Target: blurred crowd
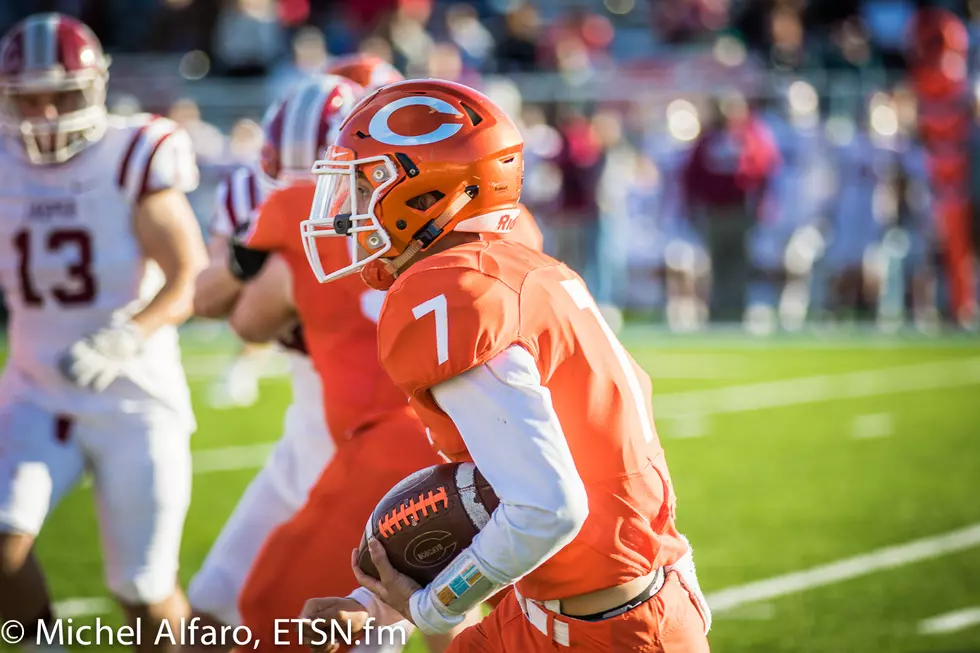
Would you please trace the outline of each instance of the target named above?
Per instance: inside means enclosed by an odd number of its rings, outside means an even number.
[[[942,265],[944,231],[935,216],[937,190],[920,124],[921,102],[910,84],[908,24],[922,3],[909,0],[584,0],[468,0],[39,0],[0,5],[0,27],[41,8],[64,11],[89,22],[115,57],[110,103],[114,112],[153,111],[169,114],[190,132],[202,163],[203,183],[192,199],[203,223],[211,211],[214,185],[231,167],[254,160],[262,143],[261,112],[291,83],[322,68],[333,57],[355,51],[377,53],[407,74],[456,80],[482,89],[517,119],[527,138],[524,200],[544,228],[548,249],[580,271],[599,302],[645,315],[661,315],[674,330],[694,330],[713,320],[741,322],[753,332],[800,329],[808,319],[865,317],[887,327],[909,322],[926,329],[953,313]],[[973,160],[980,156],[980,125],[972,120],[964,144]],[[980,22],[980,2],[958,7],[971,34]],[[979,165],[960,171],[969,178]]]

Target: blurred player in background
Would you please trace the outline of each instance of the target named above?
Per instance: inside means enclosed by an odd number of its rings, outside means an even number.
[[[782,163],[770,130],[754,113],[743,96],[732,93],[714,101],[685,166],[682,180],[689,219],[698,231],[711,259],[712,271],[710,313],[712,319],[741,320],[744,314],[751,268],[746,246],[750,232],[757,225],[768,185]]]
[[[928,202],[921,200],[906,205],[906,188],[927,187],[924,153],[911,139],[898,137],[899,119],[890,97],[883,93],[876,93],[860,113],[857,129],[840,137],[833,153],[838,177],[837,190],[829,215],[828,236],[829,244],[823,265],[829,277],[828,309],[838,318],[865,314],[873,316],[877,311],[885,279],[882,244],[885,234],[898,225],[901,213],[905,213],[909,226],[915,229],[924,248],[928,231]],[[924,262],[926,252],[922,250],[915,254]]]
[[[34,641],[38,622],[53,620],[51,600],[32,545],[48,514],[88,469],[93,475],[108,588],[134,626],[142,623],[142,650],[164,650],[153,642],[162,620],[186,617],[187,603],[176,583],[181,533],[190,498],[191,467],[189,441],[195,426],[175,328],[191,314],[194,277],[207,261],[202,235],[185,194],[197,185],[198,172],[189,138],[171,120],[143,114],[123,119],[107,115],[105,101],[109,62],[94,34],[79,21],[57,14],[38,14],[16,25],[0,42],[0,119],[5,136],[0,156],[0,279],[10,311],[10,355],[0,385],[0,614],[26,625],[25,643]]]
[[[380,270],[395,277],[379,318],[379,356],[386,372],[405,393],[428,428],[434,448],[449,460],[473,460],[500,497],[500,505],[474,541],[425,589],[392,569],[379,542],[371,540],[371,555],[381,574],[380,583],[355,570],[362,587],[351,596],[310,601],[303,611],[306,618],[355,618],[361,626],[371,615],[388,624],[407,618],[427,633],[445,632],[461,623],[469,610],[501,589],[515,585],[488,617],[459,635],[448,648],[452,652],[613,651],[706,651],[710,614],[696,580],[689,545],[674,525],[676,500],[652,418],[650,381],[613,335],[581,278],[561,263],[517,243],[483,237],[511,229],[521,190],[523,141],[514,123],[484,96],[464,86],[432,79],[392,84],[359,105],[342,128],[336,144],[314,170],[320,175],[311,219],[302,224],[309,263],[320,281],[344,285],[358,270],[370,286]],[[330,236],[352,236],[354,260],[335,268]]]
[[[818,220],[820,208],[826,205],[833,185],[828,163],[827,149],[821,128],[818,94],[810,84],[797,80],[779,92],[762,118],[771,130],[783,164],[775,172],[769,185],[758,223],[751,232],[748,247],[753,269],[753,277],[748,287],[748,306],[744,317],[747,330],[756,333],[769,333],[778,325],[788,330],[797,330],[803,326],[810,301],[810,276],[814,261],[822,252],[822,240],[813,224]]]
[[[645,211],[639,206],[636,214],[630,213],[631,219],[643,219],[645,213],[657,226],[653,229],[648,225],[637,225],[636,230],[643,234],[631,239],[630,254],[638,263],[644,259],[663,279],[666,319],[671,331],[688,331],[700,329],[707,320],[711,265],[704,241],[693,227],[683,183],[685,168],[696,138],[702,128],[697,107],[687,99],[677,98],[668,103],[663,120],[657,120],[666,127],[662,132],[653,131],[645,137],[644,152],[650,159],[650,165],[639,165],[638,170],[655,166],[658,185],[653,203]],[[644,240],[650,245],[644,252]]]
[[[323,390],[314,362],[307,355],[305,336],[292,307],[292,276],[283,258],[274,255],[245,285],[227,271],[234,240],[252,228],[252,221],[268,194],[276,188],[302,182],[311,177],[311,167],[334,130],[363,94],[362,88],[339,76],[321,75],[302,84],[283,101],[270,108],[265,121],[266,142],[260,164],[235,171],[220,188],[216,214],[212,225],[211,266],[198,277],[195,306],[199,315],[230,318],[234,326],[244,318],[249,328],[263,330],[260,338],[249,337],[255,347],[277,338],[288,352],[293,400],[286,411],[282,436],[261,471],[250,484],[189,587],[189,599],[195,615],[219,625],[239,626],[242,622],[237,605],[241,588],[264,541],[277,526],[291,517],[306,501],[309,490],[336,450],[324,417]],[[263,328],[270,319],[277,321],[271,331]]]

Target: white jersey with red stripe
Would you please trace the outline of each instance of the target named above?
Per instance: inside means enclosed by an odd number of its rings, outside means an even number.
[[[190,138],[172,121],[156,116],[142,115],[124,118],[111,116],[103,137],[61,165],[31,165],[17,139],[7,139],[0,148],[0,282],[10,314],[10,353],[0,384],[0,399],[27,401],[53,412],[83,417],[116,413],[164,412],[189,425],[193,425],[188,389],[181,363],[176,327],[162,327],[147,340],[141,354],[127,366],[122,376],[101,393],[75,387],[62,378],[56,364],[61,353],[82,336],[139,312],[161,289],[165,279],[157,264],[144,256],[134,231],[134,211],[147,193],[173,188],[187,193],[198,184],[198,171]]]
[[[247,229],[261,204],[270,191],[269,183],[255,167],[241,165],[221,181],[216,192],[215,209],[210,221],[208,229],[213,236],[229,237],[237,231]],[[321,437],[322,431],[310,426],[319,427],[323,421],[323,408],[319,377],[306,353],[300,326],[288,337],[280,338],[279,342],[287,352],[292,386],[293,404],[290,408],[291,416],[287,421],[306,433]]]
[[[213,213],[208,228],[211,235],[229,237],[240,228],[246,229],[254,213],[259,207],[269,191],[269,184],[262,179],[262,175],[253,166],[241,166],[236,168],[219,183],[216,193]]]

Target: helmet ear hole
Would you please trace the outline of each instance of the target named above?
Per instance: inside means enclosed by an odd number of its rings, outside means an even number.
[[[406,205],[415,210],[422,212],[427,211],[445,197],[445,194],[437,190],[433,190],[416,196],[406,201]]]

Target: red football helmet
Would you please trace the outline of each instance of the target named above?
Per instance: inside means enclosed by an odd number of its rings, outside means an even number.
[[[0,42],[0,128],[8,134],[22,139],[31,162],[41,164],[60,163],[66,161],[103,135],[106,123],[106,87],[110,60],[104,53],[98,40],[89,28],[75,19],[56,13],[34,14],[14,26]]]
[[[368,91],[372,91],[385,85],[404,80],[404,76],[392,65],[376,55],[361,53],[338,57],[332,61],[324,71],[328,74],[338,75],[350,79],[364,88]]]
[[[311,173],[314,163],[334,140],[341,124],[365,92],[362,88],[348,79],[333,75],[320,75],[298,85],[285,99],[270,107],[263,122],[265,137],[261,159],[261,168],[265,183],[272,187],[304,181],[313,182]]]
[[[515,226],[519,212],[518,205],[523,179],[523,138],[512,120],[487,97],[467,86],[443,80],[424,79],[399,82],[379,89],[359,103],[341,127],[335,144],[329,148],[325,160],[317,161],[312,171],[319,177],[310,217],[301,226],[307,257],[319,281],[324,283],[364,269],[366,283],[380,276],[377,265],[397,273],[416,254],[453,230],[483,233],[506,233]],[[316,246],[320,237],[353,236],[352,263],[339,270],[325,271]]]

